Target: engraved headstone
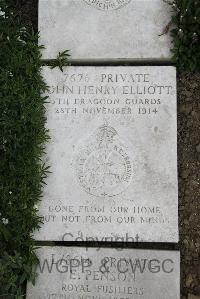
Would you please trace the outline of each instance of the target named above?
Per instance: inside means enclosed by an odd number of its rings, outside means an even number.
[[[40,264],[37,268],[38,275],[35,286],[29,283],[27,289],[27,299],[109,299],[130,299],[134,298],[149,299],[179,299],[180,271],[179,252],[175,251],[142,250],[128,249],[123,250],[106,248],[106,249],[87,248],[65,247],[44,247],[38,250]]]
[[[172,57],[170,53],[171,41],[170,34],[162,34],[171,19],[171,9],[169,5],[162,0],[66,0],[39,0],[39,21],[40,43],[44,45],[43,58],[48,59],[55,58],[59,52],[67,49],[71,50],[71,58],[77,60],[83,59],[88,60],[96,60],[103,59],[107,60],[120,59],[133,59],[168,60]]]
[[[156,67],[74,67],[65,67],[63,73],[58,69],[52,70],[45,66],[43,72],[49,88],[49,104],[47,104],[47,123],[50,133],[51,139],[47,147],[47,162],[51,167],[51,172],[46,180],[47,184],[39,209],[44,221],[40,231],[35,233],[35,239],[40,240],[90,241],[95,240],[101,241],[152,242],[178,242],[178,215],[176,129],[176,73],[175,68],[170,66]]]

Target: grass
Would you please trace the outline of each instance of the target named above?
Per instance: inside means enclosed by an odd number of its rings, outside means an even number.
[[[0,1],[0,26],[1,30],[0,37],[0,47],[1,51],[0,60],[0,155],[0,244],[0,294],[5,296],[5,298],[22,298],[24,295],[24,284],[26,280],[35,280],[35,274],[32,267],[38,262],[34,249],[34,241],[32,235],[33,231],[39,228],[41,222],[36,205],[41,198],[42,194],[42,189],[48,171],[48,167],[42,163],[41,158],[45,150],[44,146],[48,139],[48,133],[45,127],[46,120],[45,113],[45,103],[48,99],[40,94],[45,91],[47,87],[41,75],[41,47],[37,45],[38,36],[34,34],[31,28],[25,28],[15,12],[15,1]]]
[[[199,0],[174,0],[173,2],[165,1],[171,5],[173,12],[172,21],[172,25],[171,33],[173,40],[173,47],[172,51],[173,55],[173,58],[176,62],[179,71],[185,71],[200,72],[200,4]]]

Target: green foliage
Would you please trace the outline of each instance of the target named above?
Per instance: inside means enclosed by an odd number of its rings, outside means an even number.
[[[58,67],[59,67],[59,68],[63,73],[63,66],[69,65],[68,58],[70,57],[69,50],[64,50],[66,51],[60,52],[59,53],[56,59],[51,62],[51,67],[52,69]]]
[[[45,127],[45,103],[47,98],[40,95],[48,88],[41,77],[41,56],[40,52],[41,48],[37,44],[38,36],[24,27],[15,13],[15,1],[0,0],[0,47],[1,51],[0,60],[0,295],[6,298],[22,298],[24,293],[23,284],[27,279],[34,281],[35,277],[33,267],[38,261],[34,251],[34,242],[32,236],[33,229],[38,229],[41,223],[41,219],[37,214],[37,209],[36,204],[41,198],[44,181],[47,175],[48,169],[42,162],[41,158],[44,152],[44,145],[48,138],[48,133]]]
[[[171,33],[173,40],[174,44],[172,52],[173,52],[174,58],[180,70],[200,71],[200,0],[174,0],[170,5],[172,6],[174,13],[172,19],[173,29],[172,27]]]

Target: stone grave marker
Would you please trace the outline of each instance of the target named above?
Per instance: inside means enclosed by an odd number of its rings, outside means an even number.
[[[27,299],[118,299],[151,299],[179,299],[180,286],[180,279],[179,252],[175,251],[142,250],[130,249],[114,249],[108,248],[100,249],[96,248],[72,247],[44,247],[38,250],[40,263],[37,269],[38,276],[34,287],[30,282],[27,288]]]
[[[160,61],[171,60],[171,55],[170,51],[171,45],[171,39],[169,34],[162,34],[171,19],[171,9],[169,5],[162,0],[39,0],[39,21],[40,43],[46,47],[43,53],[43,59],[55,59],[59,51],[68,49],[71,50],[71,60],[106,60],[110,61],[118,59],[153,60]]]
[[[51,172],[48,176],[43,198],[39,207],[40,213],[44,218],[44,224],[35,235],[36,240],[73,241],[96,240],[100,241],[151,242],[178,242],[178,198],[177,194],[176,105],[176,73],[175,68],[170,66],[156,67],[83,67],[70,66],[65,68],[63,73],[58,69],[52,70],[48,67],[44,67],[43,73],[46,81],[49,86],[49,103],[47,107],[47,125],[50,131],[51,140],[47,147],[47,162],[51,167]]]

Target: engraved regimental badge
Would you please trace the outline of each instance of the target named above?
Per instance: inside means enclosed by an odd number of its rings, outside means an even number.
[[[128,4],[132,0],[82,0],[85,1],[88,5],[92,6],[97,9],[106,11],[110,10],[114,10],[119,9]]]
[[[107,125],[103,125],[96,130],[93,134],[85,140],[83,140],[76,150],[74,161],[75,172],[78,181],[81,186],[86,192],[95,196],[102,197],[106,196],[111,197],[115,196],[123,192],[127,188],[131,181],[133,172],[132,163],[127,148],[120,139],[116,130],[112,127]]]

